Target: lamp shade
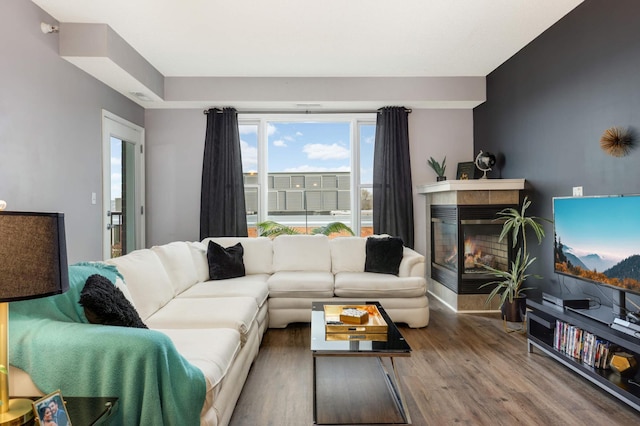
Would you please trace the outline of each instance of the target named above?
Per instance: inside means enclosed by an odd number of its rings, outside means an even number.
[[[69,284],[64,219],[64,213],[47,213],[0,211],[0,302],[6,302],[43,297],[62,293],[68,290]]]

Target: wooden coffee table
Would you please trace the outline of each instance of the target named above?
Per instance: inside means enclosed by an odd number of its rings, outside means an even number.
[[[401,385],[394,359],[398,357],[410,357],[411,349],[398,329],[378,302],[342,302],[313,302],[312,307],[311,332],[311,349],[313,357],[313,419],[315,424],[411,424],[410,418],[401,389]],[[345,336],[345,340],[327,340],[324,313],[324,305],[363,305],[376,305],[388,326],[386,341],[367,340],[367,337],[354,326],[354,334]]]

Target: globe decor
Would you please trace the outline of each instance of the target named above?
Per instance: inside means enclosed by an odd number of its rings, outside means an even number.
[[[492,168],[496,163],[496,157],[492,154],[488,152],[483,152],[482,149],[475,159],[475,164],[478,169],[483,172],[483,176],[479,179],[487,179],[487,172],[492,170]]]

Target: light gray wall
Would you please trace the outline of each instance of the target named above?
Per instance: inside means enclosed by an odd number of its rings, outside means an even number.
[[[178,240],[197,240],[199,236],[199,218],[201,175],[206,119],[201,109],[181,110],[146,110],[145,115],[147,147],[146,154],[147,188],[147,246]],[[425,254],[426,244],[426,220],[425,197],[417,193],[416,186],[435,181],[435,174],[427,165],[427,159],[431,156],[440,159],[447,157],[447,177],[455,180],[457,162],[473,160],[473,123],[472,110],[414,109],[409,118],[411,167],[414,192],[415,249]]]
[[[91,205],[91,193],[96,192],[98,201],[102,199],[101,153],[101,112],[103,108],[139,125],[144,126],[144,113],[143,109],[58,56],[58,34],[42,34],[40,27],[41,21],[57,24],[52,18],[30,1],[18,0],[1,0],[0,14],[3,18],[0,31],[0,198],[7,201],[9,210],[60,211],[65,213],[69,261],[96,260],[102,257],[101,204]]]
[[[417,193],[417,186],[436,181],[436,174],[427,164],[427,160],[431,157],[441,162],[446,155],[446,173],[447,179],[456,179],[457,163],[470,161],[474,160],[473,143],[473,113],[471,109],[457,109],[453,110],[441,109],[418,110],[414,109],[409,118],[410,149],[414,202],[415,250],[425,255],[428,242],[426,238],[427,225],[426,220],[426,196]]]
[[[179,109],[175,110],[149,110],[145,111],[146,133],[146,159],[147,246],[157,245],[178,240],[197,241],[199,237],[200,195],[202,165],[206,122],[206,117],[201,109]]]

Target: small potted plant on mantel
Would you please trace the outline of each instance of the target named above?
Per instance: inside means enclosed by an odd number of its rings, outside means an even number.
[[[504,220],[503,227],[498,241],[501,241],[512,233],[513,248],[521,244],[514,259],[507,270],[501,270],[485,265],[481,265],[498,279],[484,284],[479,287],[495,286],[488,296],[486,302],[487,306],[496,297],[500,297],[500,303],[502,318],[510,322],[523,322],[526,309],[526,295],[524,291],[533,287],[523,287],[528,277],[543,278],[540,276],[527,273],[528,268],[536,261],[535,257],[531,259],[527,247],[526,229],[531,228],[534,232],[540,245],[545,235],[544,229],[539,221],[551,222],[549,219],[526,215],[526,211],[532,203],[526,196],[520,209],[510,208],[504,209],[497,213],[497,220]]]
[[[441,181],[446,180],[445,172],[446,168],[446,156],[445,156],[441,164],[436,160],[432,157],[428,160],[428,165],[434,170],[437,175],[437,182]]]

